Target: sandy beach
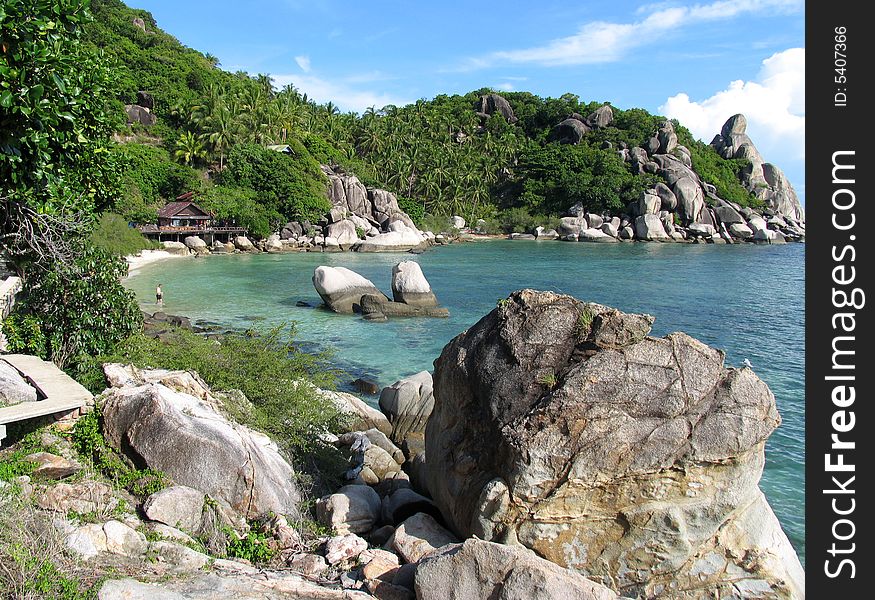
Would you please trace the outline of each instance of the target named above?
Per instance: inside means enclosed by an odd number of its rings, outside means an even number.
[[[180,258],[184,258],[184,256],[168,252],[164,250],[142,250],[139,254],[126,256],[125,259],[129,266],[128,271],[128,276],[134,275],[137,270],[145,265],[167,259]]]

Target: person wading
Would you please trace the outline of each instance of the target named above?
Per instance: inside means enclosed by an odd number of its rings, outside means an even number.
[[[159,283],[156,288],[156,304],[159,306],[164,306],[163,293],[163,291],[160,283]]]

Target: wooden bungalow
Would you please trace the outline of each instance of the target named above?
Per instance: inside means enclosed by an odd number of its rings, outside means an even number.
[[[195,192],[188,192],[177,197],[175,201],[168,203],[158,211],[158,223],[139,227],[140,231],[146,236],[159,241],[165,241],[169,240],[180,241],[186,237],[195,235],[203,238],[206,243],[211,244],[217,239],[229,239],[233,236],[246,235],[246,230],[233,224],[222,223],[216,222],[213,215],[201,208],[193,200]]]

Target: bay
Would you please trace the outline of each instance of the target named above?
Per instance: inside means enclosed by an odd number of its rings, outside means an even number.
[[[169,260],[144,266],[126,279],[126,286],[135,292],[144,310],[155,311],[154,287],[161,282],[166,297],[164,311],[235,328],[264,328],[295,322],[299,341],[315,349],[330,348],[334,353],[334,362],[348,373],[343,383],[362,376],[383,386],[423,369],[430,370],[444,345],[494,308],[497,301],[517,289],[528,288],[561,292],[628,311],[654,314],[653,336],[681,330],[726,353],[726,364],[740,367],[746,358],[774,392],[783,422],[767,443],[766,465],[761,485],[804,565],[804,275],[805,245],[765,246],[742,244],[728,246],[647,243],[600,244],[497,240],[449,245],[420,254],[304,253],[215,256]],[[312,272],[318,265],[344,266],[362,274],[390,295],[391,266],[402,260],[418,261],[440,302],[451,310],[449,319],[395,319],[380,324],[318,308],[321,301],[312,284]],[[376,396],[364,398],[375,405]]]

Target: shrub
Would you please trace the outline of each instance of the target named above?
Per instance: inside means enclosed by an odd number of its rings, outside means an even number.
[[[262,564],[270,561],[276,552],[269,546],[267,538],[263,533],[253,530],[241,536],[229,528],[223,529],[228,539],[227,553],[228,557],[245,559],[255,564]]]
[[[258,201],[264,207],[289,219],[316,221],[331,208],[327,195],[327,184],[318,164],[299,141],[291,138],[288,143],[293,152],[288,155],[254,144],[245,144],[234,146],[228,156],[228,165],[223,174],[223,182],[230,186],[253,189],[256,193]]]
[[[119,258],[111,256],[104,250],[86,245],[71,265],[58,264],[46,271],[36,270],[27,279],[27,292],[23,301],[18,305],[13,325],[27,322],[31,335],[21,338],[29,345],[17,351],[29,351],[50,359],[60,366],[73,368],[87,356],[110,352],[115,344],[125,339],[142,326],[142,315],[132,294],[121,285],[120,280],[127,272],[127,264]],[[39,321],[39,335],[33,325],[33,318]]]
[[[119,215],[111,213],[104,213],[101,217],[91,235],[91,243],[95,246],[104,250],[108,253],[117,256],[133,255],[143,250],[160,248],[159,244],[144,237],[137,229],[130,227],[127,221]]]

